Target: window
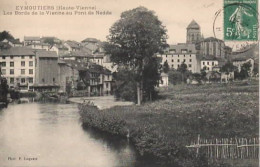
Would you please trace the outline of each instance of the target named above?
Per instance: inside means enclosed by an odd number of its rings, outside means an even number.
[[[178,62],[180,62],[179,58],[177,61]]]
[[[33,65],[33,61],[29,61],[29,66],[32,67]]]
[[[209,65],[209,62],[207,62],[207,65]]]
[[[185,58],[185,53],[184,56]]]
[[[42,80],[43,84],[45,81],[43,77]]]
[[[178,56],[179,58],[179,55]]]
[[[14,69],[10,69],[10,75],[13,75],[14,73]]]
[[[14,62],[10,62],[10,67],[14,67]]]
[[[25,57],[26,56],[21,56],[21,59],[24,59]]]
[[[190,59],[189,62],[192,62],[192,59]]]
[[[29,83],[33,83],[33,78],[29,78]]]
[[[29,69],[29,74],[33,74],[33,69]]]
[[[25,78],[21,78],[21,83],[25,83]]]
[[[5,56],[2,56],[2,59],[5,59]]]
[[[55,82],[55,78],[53,78],[53,82]]]
[[[212,65],[214,65],[214,62],[212,62]]]
[[[25,65],[25,61],[21,61],[21,66],[24,67]]]
[[[166,57],[167,59],[167,54]]]
[[[205,65],[205,62],[203,62],[203,65]]]
[[[13,59],[13,56],[10,56],[10,59]]]
[[[191,55],[190,56],[191,58]]]
[[[190,65],[189,63],[189,67],[192,67],[191,63]]]
[[[175,65],[171,65],[172,69],[174,66]]]
[[[181,65],[178,65],[178,69],[180,66]]]
[[[10,84],[14,84],[14,78],[10,78]]]
[[[1,71],[2,75],[6,75],[6,69],[1,69]]]
[[[172,61],[173,62],[174,62],[173,58]]]
[[[186,62],[186,59],[184,59],[183,62]]]
[[[6,62],[2,62],[1,65],[2,67],[6,67]]]
[[[106,84],[106,88],[110,87],[109,86],[107,82]]]
[[[25,69],[21,69],[21,75],[24,75],[25,73]]]
[[[32,59],[32,56],[29,56],[30,59]]]

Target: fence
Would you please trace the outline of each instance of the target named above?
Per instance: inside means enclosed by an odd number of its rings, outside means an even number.
[[[259,159],[259,138],[249,138],[251,139],[245,138],[233,138],[227,139],[229,138],[215,139],[201,139],[198,135],[198,140],[191,143],[191,145],[185,147],[192,149],[195,149],[196,153],[202,153],[206,155],[206,156],[210,158],[223,159]]]

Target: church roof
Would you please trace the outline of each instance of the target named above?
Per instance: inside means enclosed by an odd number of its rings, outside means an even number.
[[[201,27],[199,25],[195,20],[192,20],[190,24],[188,25],[187,29],[191,29],[196,28],[196,29]]]

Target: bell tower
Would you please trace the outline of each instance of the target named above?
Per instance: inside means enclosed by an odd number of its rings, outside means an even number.
[[[187,30],[186,43],[190,44],[194,44],[199,41],[200,41],[201,37],[201,33],[199,24],[194,20],[193,19],[189,25],[188,24]]]

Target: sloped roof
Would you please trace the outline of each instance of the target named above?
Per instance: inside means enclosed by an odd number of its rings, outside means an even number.
[[[207,55],[203,57],[202,56],[201,60],[214,60],[215,61],[216,60],[217,62],[217,58],[214,56],[211,55]]]
[[[86,42],[90,42],[95,43],[100,42],[98,39],[94,38],[87,38],[83,40],[82,43]]]
[[[32,51],[34,50],[26,47],[11,47],[10,49],[2,50],[0,51],[0,55],[3,56],[12,56],[10,55],[15,56],[30,55],[34,55],[36,54]]]
[[[54,51],[50,51],[40,50],[36,52],[36,56],[38,57],[53,58],[58,58],[57,53]]]
[[[234,61],[243,61],[251,58],[255,60],[258,60],[259,58],[259,45],[255,44],[257,45],[253,45],[248,49],[238,52],[235,53],[231,55],[231,60]]]
[[[80,48],[80,43],[79,43],[75,41],[68,41],[64,42],[67,43],[70,47],[75,48]]]
[[[175,53],[181,53],[182,50],[187,50],[187,53],[196,53],[195,45],[193,44],[180,43],[176,45],[171,45],[169,46],[169,50],[175,50]]]
[[[198,23],[194,20],[193,19],[189,25],[188,25],[187,29],[199,29],[200,27]]]
[[[213,37],[207,37],[209,38],[205,38],[205,39],[201,41],[206,42],[214,42],[214,41],[218,42],[222,42],[224,41]]]
[[[24,41],[34,41],[32,40],[40,41],[41,38],[38,36],[24,36]]]

